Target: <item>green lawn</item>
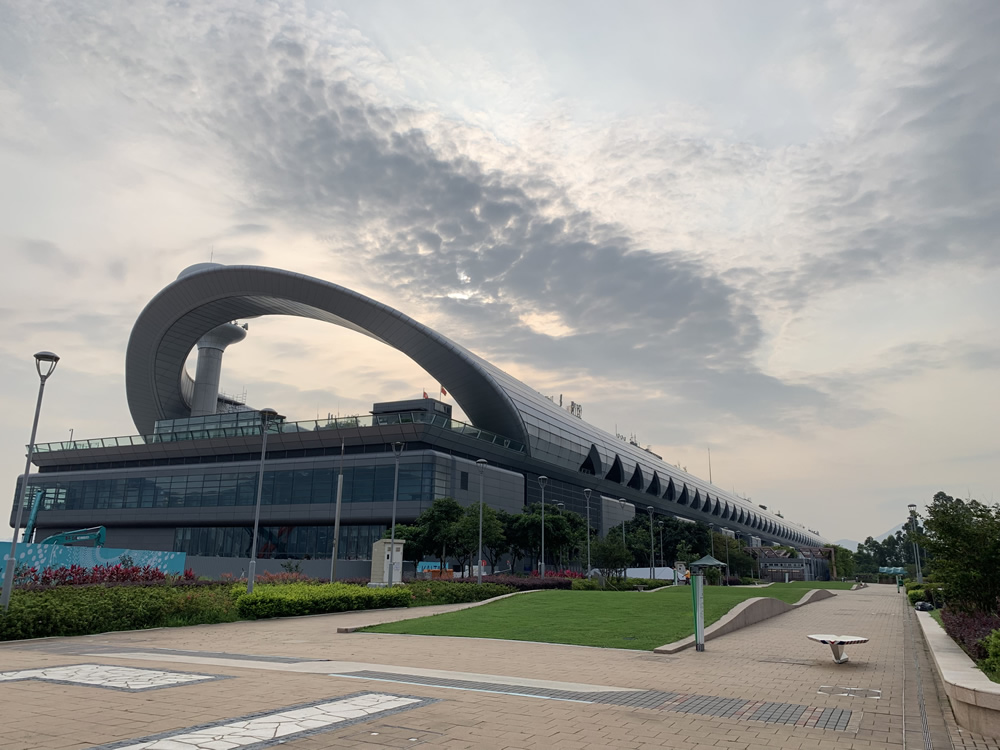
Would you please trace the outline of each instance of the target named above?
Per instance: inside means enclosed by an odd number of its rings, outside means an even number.
[[[690,586],[677,586],[652,593],[587,591],[545,591],[527,594],[456,612],[365,628],[367,632],[426,635],[493,638],[618,648],[649,650],[693,634],[692,600]],[[739,602],[758,596],[767,596],[791,603],[798,602],[805,593],[805,587],[781,584],[761,589],[738,587],[705,587],[705,625],[715,622]]]

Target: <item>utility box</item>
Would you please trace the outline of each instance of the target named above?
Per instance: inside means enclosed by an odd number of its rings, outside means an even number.
[[[385,586],[389,584],[390,559],[390,549],[392,542],[388,539],[379,539],[373,545],[370,586]],[[395,544],[395,549],[393,553],[393,572],[392,579],[394,585],[400,583],[402,578],[404,540],[396,539]]]

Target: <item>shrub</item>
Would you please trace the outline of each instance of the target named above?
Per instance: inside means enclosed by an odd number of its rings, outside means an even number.
[[[928,601],[924,588],[913,588],[907,590],[907,596],[911,605],[915,605],[917,602]]]
[[[485,582],[481,585],[473,582],[459,582],[435,580],[410,582],[406,587],[410,595],[409,606],[418,606],[473,602],[481,601],[517,591],[513,587],[491,582]]]
[[[317,584],[322,582],[318,579],[312,578],[298,571],[283,571],[285,572],[275,573],[265,572],[255,576],[255,584],[279,584],[304,583]]]
[[[212,583],[212,585],[201,587],[189,586],[178,588],[166,611],[164,625],[170,627],[233,622],[239,619],[236,603],[237,597],[232,594],[231,587]]]
[[[576,579],[583,578],[584,574],[580,572],[566,569],[560,571],[547,569],[545,575],[546,578],[567,578]],[[539,577],[538,572],[534,570],[530,575],[530,577]]]
[[[585,578],[583,579],[573,579],[571,586],[572,590],[586,590],[590,591],[597,590],[601,590],[600,580],[596,579],[589,579]]]
[[[336,582],[349,585],[367,586],[370,581],[370,578],[352,578],[348,579],[342,579]]]
[[[493,576],[483,576],[483,583],[494,583],[509,587],[519,591],[550,589],[570,589],[572,585],[572,580],[568,578],[544,577],[546,578],[506,575],[497,575]]]
[[[408,606],[411,600],[407,587],[371,588],[336,583],[328,584],[291,583],[282,585],[264,585],[256,587],[253,594],[240,593],[236,601],[236,608],[239,616],[245,619],[260,619],[273,617],[296,616],[358,610]]]
[[[914,582],[916,581],[907,581],[904,583],[904,587],[907,593],[908,593],[912,590],[919,588],[922,589],[925,584]]]
[[[0,640],[79,635],[164,626],[175,616],[187,617],[194,613],[215,618],[210,621],[228,621],[220,618],[235,619],[233,607],[226,587],[189,585],[177,586],[148,583],[131,585],[37,586],[30,590],[14,590],[8,614],[0,616]]]
[[[40,573],[36,568],[19,567],[16,573],[18,585],[39,584],[43,586],[56,586],[74,584],[113,583],[135,583],[164,582],[168,580],[168,576],[156,567],[130,565],[119,563],[114,565],[108,564],[88,568],[77,565],[44,568]],[[193,571],[189,570],[183,574],[183,580],[194,580]]]
[[[941,619],[946,631],[963,649],[972,658],[978,662],[988,657],[987,649],[982,645],[982,641],[994,631],[1000,630],[1000,615],[980,613],[968,613],[955,610],[949,606],[941,610]]]
[[[1000,630],[995,630],[979,641],[986,653],[986,657],[977,664],[989,678],[995,682],[1000,682]]]

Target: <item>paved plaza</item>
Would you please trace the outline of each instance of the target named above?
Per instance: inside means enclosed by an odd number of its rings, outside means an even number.
[[[440,747],[458,748],[730,748],[734,750],[869,748],[998,748],[996,742],[958,729],[930,662],[912,610],[893,586],[872,586],[815,603],[709,642],[704,653],[688,650],[669,656],[647,652],[505,641],[340,632],[360,625],[456,609],[464,605],[332,615],[40,640],[0,644],[0,747],[4,750],[111,750],[218,750],[280,746],[287,749]],[[834,665],[829,648],[808,640],[807,634],[824,632],[868,636],[867,644],[848,647],[849,663]]]

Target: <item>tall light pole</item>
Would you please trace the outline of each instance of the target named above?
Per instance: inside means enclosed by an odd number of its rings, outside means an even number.
[[[650,550],[651,554],[650,561],[650,579],[655,579],[655,573],[654,569],[655,565],[655,549],[653,525],[653,519],[654,509],[651,505],[646,507],[649,515],[650,525],[650,543],[651,545]]]
[[[343,468],[345,449],[345,441],[343,437],[342,439],[340,463],[337,484],[335,506],[335,515],[332,547],[330,583],[335,583],[337,559],[339,554],[339,538],[343,491]]]
[[[34,355],[36,368],[40,381],[30,438],[27,448],[27,457],[22,482],[22,492],[16,498],[15,522],[9,554],[5,569],[0,605],[4,612],[8,611],[15,571],[17,565],[16,550],[20,528],[24,499],[30,496],[28,484],[31,462],[33,454],[45,383],[54,371],[59,360],[58,356],[51,352],[41,351]],[[42,502],[40,496],[36,502]],[[45,372],[41,369],[45,366]]]
[[[714,559],[714,532],[715,526],[714,522],[709,524],[710,530],[710,534],[711,554]]]
[[[591,541],[590,502],[592,491],[590,488],[582,490],[586,500],[587,512],[587,576],[588,578],[592,569],[591,564],[591,549],[590,545]]]
[[[665,557],[663,543],[663,531],[664,523],[662,519],[658,521],[660,544],[660,562],[661,566],[665,567]]]
[[[919,550],[919,546],[917,540],[916,504],[909,504],[908,507],[910,513],[911,527],[914,535],[913,542],[913,548],[915,560],[915,567],[917,578],[919,584],[923,583],[922,569],[920,561]]]
[[[251,552],[248,570],[247,594],[253,594],[255,576],[259,522],[266,451],[267,438],[270,425],[280,417],[274,409],[265,408],[258,411],[261,422],[262,439],[256,498]]]
[[[539,567],[540,577],[544,579],[545,575],[545,487],[548,480],[547,476],[538,476],[538,482],[541,488],[541,553]]]
[[[558,549],[559,565],[559,569],[563,569],[564,563],[562,556],[564,550],[562,546]],[[558,510],[560,515],[561,515],[565,505],[563,501],[557,501],[556,506]]]
[[[479,472],[480,477],[479,490],[479,528],[477,574],[477,583],[482,584],[483,539],[483,496],[484,474],[487,463],[486,459],[478,459],[476,462]]]
[[[393,442],[392,447],[395,462],[393,498],[392,504],[391,521],[390,549],[389,560],[388,585],[391,588],[394,584],[393,576],[394,572],[394,567],[396,511],[398,492],[399,460],[404,446],[403,442]]]
[[[728,586],[729,584],[730,569],[729,564],[729,553],[730,543],[729,545],[730,537],[727,535],[725,535],[726,543],[726,576],[725,585]]]
[[[623,498],[619,498],[619,503],[623,513],[622,528],[622,532],[623,548],[627,549],[625,533],[625,508],[628,502]]]

